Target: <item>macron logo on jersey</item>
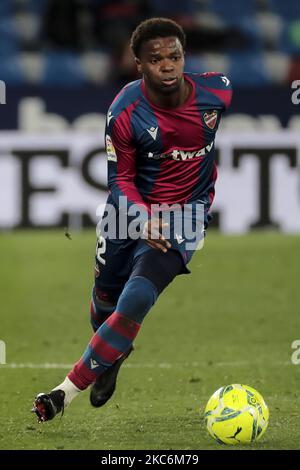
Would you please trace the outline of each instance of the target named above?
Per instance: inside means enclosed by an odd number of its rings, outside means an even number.
[[[107,116],[107,125],[109,126],[111,119],[115,116],[113,116],[111,111],[110,110]]]
[[[157,135],[158,127],[154,128],[154,127],[149,128],[151,129],[147,129],[148,132],[153,139],[156,140]]]
[[[178,244],[182,244],[185,240],[181,235],[177,234],[175,234],[176,239]]]
[[[221,78],[223,82],[224,82],[227,87],[230,83],[229,79],[225,76],[222,76]]]

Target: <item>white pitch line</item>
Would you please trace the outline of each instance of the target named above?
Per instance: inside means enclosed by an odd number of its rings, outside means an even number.
[[[1,369],[1,367],[9,369],[70,369],[74,366],[72,364],[56,363],[45,363],[41,364],[29,363],[9,363],[4,365],[0,366]]]
[[[288,361],[268,363],[261,362],[243,361],[213,362],[209,363],[202,361],[204,362],[194,362],[172,363],[129,363],[124,365],[125,368],[140,369],[158,369],[188,368],[211,367],[221,367],[260,366],[268,365],[281,366],[294,365]],[[7,369],[72,369],[74,364],[58,363],[9,363],[7,364],[1,364],[0,368]]]

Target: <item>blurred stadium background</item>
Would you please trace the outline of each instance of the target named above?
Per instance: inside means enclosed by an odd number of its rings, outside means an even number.
[[[300,153],[300,0],[123,0],[0,0],[0,78],[6,85],[6,104],[0,104],[0,186],[1,310],[0,337],[7,345],[7,365],[0,366],[1,408],[0,419],[4,420],[0,437],[0,448],[101,448],[105,449],[156,448],[216,448],[204,432],[194,432],[200,422],[194,411],[204,404],[213,391],[229,382],[244,382],[256,388],[263,394],[271,409],[270,429],[259,448],[299,448],[300,381],[297,367],[291,363],[291,344],[299,335]],[[28,412],[34,394],[58,382],[80,354],[89,338],[88,307],[92,277],[96,207],[106,198],[106,164],[103,134],[107,108],[122,85],[137,78],[134,63],[129,51],[129,36],[140,20],[154,16],[168,16],[181,23],[187,34],[186,70],[197,72],[216,71],[225,73],[233,83],[234,98],[217,137],[219,169],[213,222],[204,252],[192,259],[193,275],[176,281],[155,307],[137,341],[136,353],[131,357],[112,403],[98,414],[88,406],[86,397],[80,397],[57,429],[56,423],[38,430]],[[182,347],[178,347],[178,332],[183,330],[183,311],[187,336],[181,337]],[[68,228],[72,242],[62,235]]]
[[[244,233],[253,227],[277,227],[286,232],[300,232],[299,165],[298,156],[300,123],[297,82],[300,77],[300,3],[296,0],[249,0],[245,1],[201,0],[172,1],[140,0],[109,1],[101,0],[0,0],[0,79],[6,83],[6,104],[0,107],[0,146],[0,196],[5,202],[0,215],[0,228],[51,226],[92,226],[96,223],[95,206],[105,198],[106,181],[103,148],[103,132],[107,108],[122,85],[137,78],[134,62],[129,50],[129,36],[141,19],[158,15],[172,17],[184,26],[187,36],[186,70],[195,72],[220,71],[227,75],[233,83],[234,97],[229,113],[224,117],[218,141],[220,172],[216,201],[214,224],[227,233]]]

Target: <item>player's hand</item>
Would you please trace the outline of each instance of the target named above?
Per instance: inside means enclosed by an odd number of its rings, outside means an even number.
[[[166,253],[169,248],[171,248],[171,244],[162,234],[163,228],[168,227],[168,223],[163,222],[161,219],[152,218],[151,220],[147,221],[144,226],[143,233],[144,238],[146,239],[146,243],[153,248],[160,250]]]

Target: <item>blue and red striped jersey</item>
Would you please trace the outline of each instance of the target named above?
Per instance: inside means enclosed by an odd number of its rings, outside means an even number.
[[[129,204],[137,204],[145,206],[148,212],[151,212],[150,204],[183,204],[201,199],[208,210],[214,197],[217,174],[215,159],[215,135],[223,112],[230,104],[232,92],[229,80],[222,74],[210,72],[202,74],[185,73],[184,77],[192,86],[192,91],[187,101],[181,107],[169,109],[157,106],[149,99],[143,79],[128,83],[114,99],[108,111],[106,130],[106,149],[108,157],[108,184],[111,196],[118,206],[118,196],[126,196]]]

